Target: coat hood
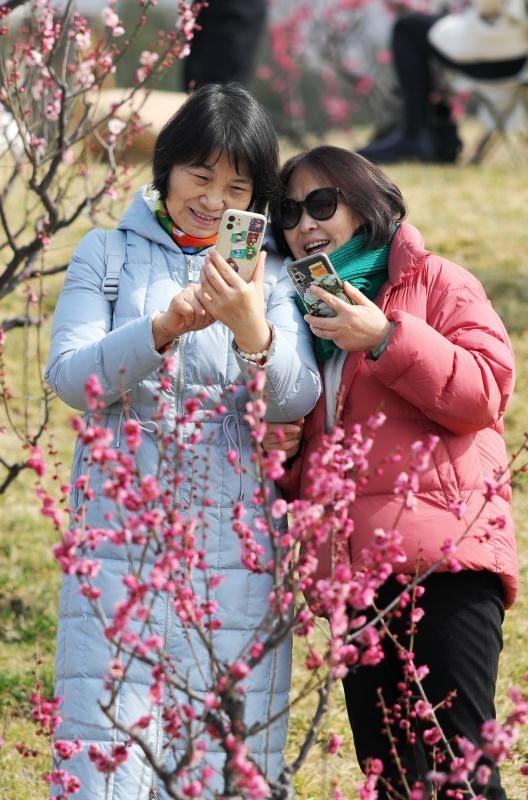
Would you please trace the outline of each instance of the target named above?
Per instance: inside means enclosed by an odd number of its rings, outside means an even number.
[[[152,186],[146,185],[136,192],[136,193],[133,201],[121,218],[118,224],[118,228],[125,231],[130,230],[144,238],[179,253],[180,249],[157,221],[154,211],[154,199],[152,193]]]

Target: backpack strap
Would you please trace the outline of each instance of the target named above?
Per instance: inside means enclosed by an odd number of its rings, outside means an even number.
[[[113,303],[117,300],[119,289],[119,281],[120,273],[126,259],[126,251],[127,237],[126,232],[118,229],[114,229],[105,231],[105,247],[104,252],[105,272],[105,276],[103,280],[101,290],[106,299]]]

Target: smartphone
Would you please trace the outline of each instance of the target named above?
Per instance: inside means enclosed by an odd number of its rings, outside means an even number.
[[[252,212],[233,209],[229,209],[224,212],[220,225],[216,245],[216,249],[225,260],[246,282],[250,281],[253,275],[264,237],[267,221],[264,215]]]
[[[342,282],[325,253],[317,253],[295,261],[287,266],[287,272],[307,312],[315,316],[328,317],[337,315],[323,301],[313,295],[309,290],[311,285],[316,284],[345,302],[351,302],[344,292]]]

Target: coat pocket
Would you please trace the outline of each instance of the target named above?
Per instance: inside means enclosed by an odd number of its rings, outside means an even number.
[[[76,443],[72,464],[70,484],[71,484],[70,497],[70,509],[72,514],[75,514],[84,503],[91,502],[100,496],[104,475],[99,464],[89,464],[89,447],[85,445],[78,439]],[[76,485],[81,477],[85,477],[88,480],[81,486]]]
[[[448,436],[441,437],[432,454],[432,458],[439,483],[448,505],[454,501],[460,501],[463,494],[469,490],[473,490],[482,484],[482,474],[474,435],[458,436]]]
[[[101,465],[90,460],[90,445],[85,444],[79,436],[75,444],[72,462],[70,482],[70,510],[74,515],[82,504],[99,497],[106,475]],[[118,439],[121,425],[121,415],[105,413],[97,424],[113,433],[112,447],[119,447]],[[86,477],[86,483],[81,486],[76,485],[81,477]],[[85,497],[88,491],[89,496]]]

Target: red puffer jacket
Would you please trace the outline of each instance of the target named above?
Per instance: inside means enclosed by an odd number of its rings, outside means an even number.
[[[350,353],[344,365],[340,391],[345,400],[342,421],[346,432],[356,423],[364,423],[375,410],[381,410],[388,418],[377,434],[369,462],[373,467],[398,445],[403,451],[403,462],[386,465],[382,475],[373,475],[354,504],[355,529],[349,553],[352,564],[358,564],[360,549],[369,545],[374,528],[392,528],[403,502],[393,492],[396,476],[407,467],[411,444],[431,433],[439,437],[430,468],[422,474],[416,510],[404,512],[398,527],[403,536],[407,562],[400,571],[413,572],[418,561],[422,568],[435,562],[441,555],[441,546],[448,537],[457,540],[468,524],[456,518],[448,506],[455,501],[466,503],[465,520],[473,519],[483,501],[484,479],[507,464],[502,418],[514,385],[514,358],[505,328],[490,304],[480,283],[466,270],[425,250],[420,232],[405,222],[396,232],[389,255],[389,279],[376,300],[389,319],[396,323],[387,350],[376,360],[366,358],[364,353]],[[501,489],[458,548],[456,556],[463,569],[493,571],[502,577],[507,607],[513,603],[518,586],[518,568],[509,487]],[[320,444],[325,424],[325,401],[322,397],[304,426],[304,444],[300,455],[281,484],[287,498],[303,497],[307,489],[309,456]],[[328,576],[331,560],[327,547],[319,555],[318,577]],[[494,527],[491,538],[481,536],[490,518],[503,517],[503,527]]]

